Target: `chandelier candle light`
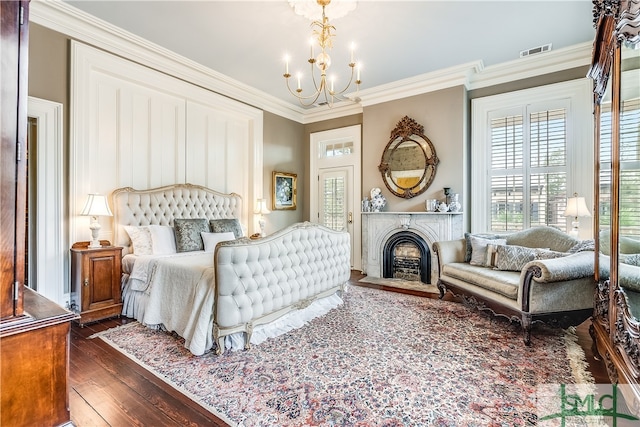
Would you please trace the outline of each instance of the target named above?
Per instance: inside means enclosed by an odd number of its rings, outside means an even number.
[[[574,219],[572,222],[572,230],[568,233],[575,238],[578,238],[579,234],[579,217],[590,217],[591,215],[587,207],[584,197],[578,197],[577,193],[574,193],[574,197],[567,198],[567,206],[564,213],[564,216],[569,217],[573,217]]]
[[[84,216],[92,216],[90,227],[92,239],[88,247],[91,248],[99,248],[101,245],[98,237],[101,226],[98,220],[98,216],[113,216],[108,204],[106,196],[98,194],[89,194],[86,204],[80,214]]]
[[[302,94],[303,90],[301,84],[302,75],[297,73],[297,88],[295,91],[291,88],[289,80],[291,76],[289,69],[289,56],[285,57],[285,71],[284,76],[289,92],[298,98],[300,102],[303,106],[310,106],[314,104],[322,94],[324,96],[325,103],[331,108],[336,99],[342,100],[341,95],[345,93],[351,85],[355,76],[356,92],[361,84],[360,71],[360,64],[356,65],[354,58],[354,45],[351,46],[350,61],[348,65],[351,69],[351,76],[346,86],[341,90],[335,91],[335,79],[333,76],[328,85],[327,80],[327,71],[331,64],[331,59],[327,51],[332,48],[332,39],[334,36],[335,27],[329,24],[329,20],[325,13],[325,9],[331,2],[331,0],[317,0],[317,4],[322,7],[322,15],[321,20],[314,20],[311,26],[316,28],[313,33],[320,48],[320,53],[314,58],[314,38],[310,39],[310,56],[308,61],[311,66],[311,75],[315,90],[313,94],[306,96]],[[314,64],[320,71],[320,78],[318,83],[316,78]]]

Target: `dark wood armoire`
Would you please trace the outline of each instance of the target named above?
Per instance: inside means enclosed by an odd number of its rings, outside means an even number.
[[[2,56],[0,73],[1,79],[0,115],[2,139],[0,155],[0,399],[0,423],[3,427],[16,426],[55,426],[71,424],[68,400],[68,380],[70,325],[75,315],[25,286],[26,211],[27,203],[26,185],[28,46],[28,21],[29,1],[0,1],[0,49]]]
[[[594,340],[594,354],[604,361],[610,380],[622,393],[628,407],[634,416],[640,416],[640,209],[640,94],[640,0],[593,0],[596,37],[594,41],[592,65],[588,76],[594,80],[595,156],[596,161],[594,194],[596,203],[594,213],[596,253],[595,258],[595,276],[597,284],[591,333]]]

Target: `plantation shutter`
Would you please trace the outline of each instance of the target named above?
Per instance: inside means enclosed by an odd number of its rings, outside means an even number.
[[[640,98],[622,101],[620,121],[620,202],[619,216],[620,234],[640,236]],[[600,155],[601,161],[600,184],[600,224],[606,226],[610,225],[611,175],[611,121],[610,104],[604,104],[601,108],[603,118],[601,122],[601,142]]]
[[[322,212],[321,217],[322,225],[339,231],[346,230],[347,209],[344,203],[345,199],[345,188],[346,182],[344,176],[328,176],[323,178],[322,182],[323,200]]]
[[[523,114],[492,118],[491,123],[491,219],[490,230],[495,231],[515,231],[524,229],[534,225],[551,225],[564,228],[565,220],[563,213],[566,206],[567,158],[567,112],[566,108],[548,109],[535,109],[529,106]]]

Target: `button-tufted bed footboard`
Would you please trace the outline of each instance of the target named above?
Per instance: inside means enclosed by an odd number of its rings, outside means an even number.
[[[254,326],[270,322],[292,310],[306,307],[314,301],[342,290],[350,275],[350,238],[348,232],[338,232],[317,224],[306,222],[290,226],[268,237],[258,240],[243,239],[220,243],[215,250],[216,290],[216,302],[214,316],[214,337],[218,344],[218,353],[224,348],[224,337],[237,332],[245,333],[246,348],[250,347],[250,338]]]
[[[244,336],[244,347],[249,348],[254,326],[267,324],[294,310],[303,308],[315,301],[341,291],[350,277],[350,242],[348,232],[338,232],[313,223],[298,223],[259,240],[243,238],[219,243],[212,250],[155,254],[155,237],[160,229],[173,229],[176,219],[234,220],[241,217],[243,200],[236,194],[223,194],[203,187],[187,184],[179,184],[149,190],[119,189],[112,193],[114,213],[114,244],[123,247],[123,315],[134,318],[147,326],[176,332],[185,339],[185,345],[193,354],[200,355],[217,344],[220,354],[230,342],[238,343],[238,339],[231,340],[230,335]],[[151,235],[150,253],[138,254],[129,232],[142,230]]]

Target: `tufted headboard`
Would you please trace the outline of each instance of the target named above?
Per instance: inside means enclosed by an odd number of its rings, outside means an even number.
[[[122,256],[132,252],[131,242],[128,233],[124,230],[124,226],[163,225],[173,226],[174,218],[204,218],[211,219],[240,218],[242,210],[242,198],[237,193],[225,194],[201,186],[189,184],[176,184],[147,190],[136,190],[130,187],[121,188],[113,191],[111,196],[114,216],[114,245],[124,247]]]

